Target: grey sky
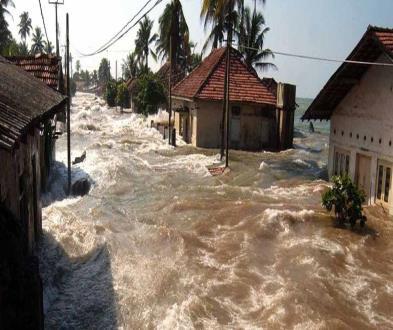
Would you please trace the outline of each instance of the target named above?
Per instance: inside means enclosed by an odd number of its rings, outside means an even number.
[[[267,4],[262,8],[267,24],[271,29],[266,40],[266,46],[274,50],[322,57],[345,58],[363,34],[369,24],[388,27],[393,27],[393,0],[267,0]],[[121,60],[133,49],[136,29],[132,30],[129,34],[103,54],[87,58],[80,57],[79,52],[86,53],[95,50],[115,34],[139,9],[146,0],[113,0],[109,2],[101,0],[65,0],[65,5],[59,7],[61,38],[61,44],[64,45],[65,29],[65,13],[70,12],[70,30],[71,50],[75,60],[79,57],[83,69],[97,69],[100,60],[104,55],[110,59],[114,74],[114,62],[118,60],[119,76]],[[278,80],[297,84],[297,96],[314,97],[337,67],[338,64],[291,58],[277,55],[274,62],[280,70],[262,73],[263,76],[272,76]],[[199,14],[202,0],[182,0],[192,40],[198,43],[199,50],[205,39],[205,35]],[[28,11],[33,21],[33,25],[43,27],[37,0],[14,0],[16,8],[11,10],[13,17],[8,19],[12,32],[16,36],[19,14],[23,11]],[[48,4],[48,0],[41,0],[50,40],[54,43],[55,37],[54,7]],[[148,16],[155,21],[155,30],[157,27],[157,21],[165,5],[170,0],[165,0]],[[154,69],[158,68],[160,63],[156,63]]]

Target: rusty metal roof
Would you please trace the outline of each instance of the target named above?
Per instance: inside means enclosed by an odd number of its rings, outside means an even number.
[[[23,135],[27,133],[30,128],[59,111],[62,110],[66,100],[66,97],[55,91],[23,69],[12,63],[0,56],[0,147],[10,150],[20,141]]]
[[[352,88],[362,77],[370,67],[370,65],[347,63],[344,62],[337,70],[329,80],[309,107],[303,116],[301,120],[329,120],[335,109],[344,98],[348,94]],[[369,26],[367,30],[347,59],[353,61],[374,62],[384,53],[393,60],[393,29],[383,28],[373,26]]]

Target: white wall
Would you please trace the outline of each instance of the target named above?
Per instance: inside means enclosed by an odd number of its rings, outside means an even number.
[[[351,155],[350,162],[350,174],[353,180],[355,178],[356,158],[356,154],[360,153],[371,157],[372,161],[371,166],[371,194],[370,203],[375,202],[375,196],[377,169],[377,162],[379,158],[393,163],[393,68],[389,67],[373,66],[366,73],[359,82],[352,89],[337,107],[334,112],[331,118],[330,146],[329,155],[329,175],[333,175],[333,164],[334,148],[337,147],[350,151]],[[392,63],[384,54],[376,61],[383,62]],[[393,207],[390,206],[391,211],[393,214]]]

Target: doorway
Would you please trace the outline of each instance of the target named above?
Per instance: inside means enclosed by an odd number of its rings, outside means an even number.
[[[370,198],[371,182],[371,174],[370,176],[371,168],[371,157],[366,156],[361,154],[357,154],[356,159],[356,163],[355,182],[357,186],[360,190],[364,191],[366,198],[366,202],[367,204]]]
[[[230,133],[230,137],[231,147],[234,148],[238,148],[240,143],[240,118],[241,108],[237,106],[233,106],[232,109],[231,118]]]
[[[376,202],[381,205],[387,207],[389,203],[390,195],[391,182],[392,172],[392,164],[388,163],[389,162],[381,161],[379,159],[378,164],[377,178],[376,197]]]

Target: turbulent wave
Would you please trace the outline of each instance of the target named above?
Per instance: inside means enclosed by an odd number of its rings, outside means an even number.
[[[391,225],[386,224],[384,230],[388,235],[378,239],[335,228],[320,206],[320,196],[329,184],[321,179],[327,159],[327,136],[302,134],[295,139],[295,148],[281,153],[259,153],[231,152],[231,171],[223,176],[211,177],[206,167],[217,162],[217,151],[197,150],[183,144],[178,148],[171,147],[156,130],[150,128],[150,120],[136,114],[120,114],[93,95],[78,93],[73,100],[72,115],[72,158],[78,157],[86,150],[86,159],[72,169],[72,181],[85,176],[93,185],[90,194],[82,198],[66,198],[65,187],[67,181],[65,136],[60,138],[57,145],[58,156],[51,179],[51,189],[44,196],[43,224],[44,236],[40,251],[45,292],[44,304],[46,328],[82,329],[86,328],[115,329],[157,328],[162,329],[209,328],[288,328],[303,329],[326,328],[393,328],[391,309],[393,298],[393,244],[390,238]],[[165,120],[162,112],[158,117]]]

